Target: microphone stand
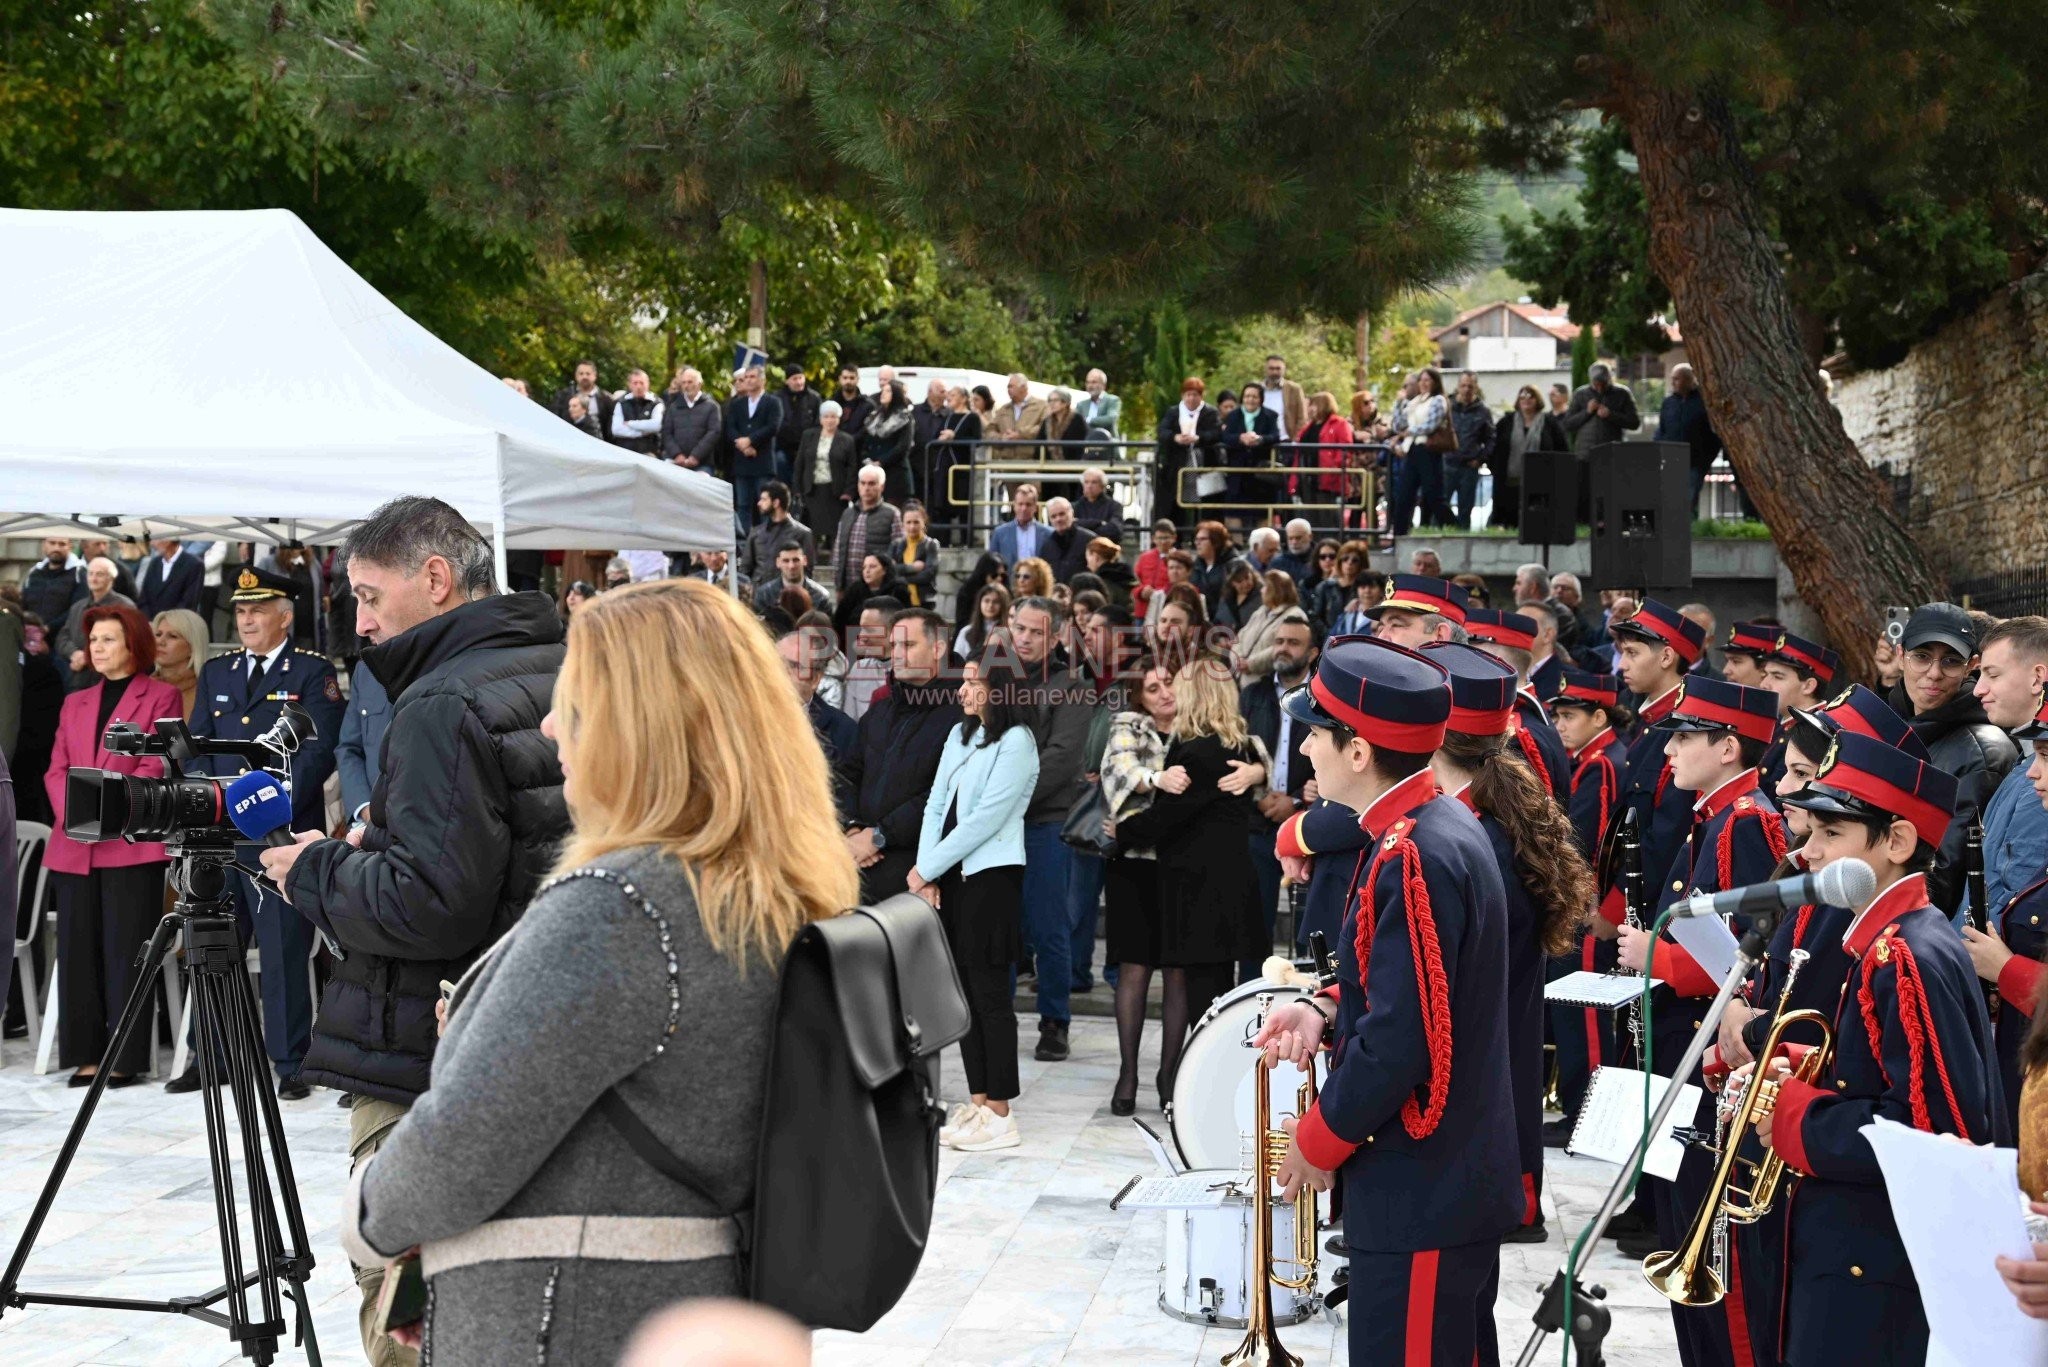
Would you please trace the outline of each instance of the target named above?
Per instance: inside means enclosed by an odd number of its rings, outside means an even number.
[[[1565,1264],[1546,1288],[1533,1317],[1534,1327],[1517,1361],[1517,1367],[1529,1367],[1549,1334],[1564,1329],[1570,1333],[1582,1367],[1603,1367],[1602,1343],[1612,1320],[1604,1302],[1605,1288],[1582,1286],[1579,1277],[1637,1174],[1653,1136],[1661,1135],[1678,1099],[1682,1080],[1690,1076],[1717,1034],[1719,1018],[1752,969],[1765,957],[1780,911],[1775,907],[1756,915],[1738,945],[1736,956],[1632,1151],[1609,1188],[1589,1228],[1571,1248]],[[1572,1302],[1572,1321],[1567,1327],[1563,1313],[1568,1287]],[[1687,904],[1679,904],[1678,915],[1696,914]]]

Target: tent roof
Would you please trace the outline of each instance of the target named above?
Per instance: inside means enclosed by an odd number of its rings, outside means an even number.
[[[453,504],[486,532],[502,517],[511,548],[614,547],[723,550],[733,544],[732,493],[727,483],[594,440],[513,391],[400,312],[285,210],[77,214],[0,208],[0,536],[58,529],[219,531],[236,539],[337,541],[351,522],[398,494],[430,494]]]

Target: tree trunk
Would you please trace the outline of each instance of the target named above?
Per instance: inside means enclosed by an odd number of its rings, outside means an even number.
[[[1363,310],[1357,317],[1355,328],[1355,350],[1354,389],[1358,391],[1369,389],[1370,368],[1371,314]]]
[[[1711,419],[1740,478],[1767,524],[1800,596],[1817,615],[1852,676],[1869,679],[1884,604],[1919,604],[1942,596],[1944,584],[1894,514],[1889,493],[1852,444],[1806,356],[1782,273],[1760,211],[1754,178],[1726,103],[1695,91],[1669,90],[1636,72],[1616,82],[1617,107],[1629,126],[1650,216],[1650,262],[1670,290]]]

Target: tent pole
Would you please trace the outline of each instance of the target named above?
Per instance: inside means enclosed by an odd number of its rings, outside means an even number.
[[[509,582],[507,539],[507,521],[504,490],[503,435],[498,433],[494,446],[494,484],[496,515],[493,525],[494,570],[500,593],[512,592]]]

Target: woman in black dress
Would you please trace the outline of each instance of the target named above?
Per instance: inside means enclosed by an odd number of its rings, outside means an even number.
[[[1133,1114],[1148,991],[1159,948],[1158,867],[1154,850],[1134,845],[1116,825],[1141,813],[1160,791],[1184,791],[1189,777],[1184,769],[1169,767],[1166,759],[1176,711],[1171,669],[1150,658],[1139,661],[1132,708],[1113,717],[1101,769],[1104,793],[1110,813],[1109,833],[1121,837],[1105,872],[1106,909],[1105,962],[1119,964],[1115,1000],[1121,1065],[1110,1106],[1114,1115]]]
[[[845,589],[834,611],[834,625],[843,632],[857,627],[864,607],[871,598],[893,596],[896,587],[893,567],[884,551],[875,550],[867,553],[862,559],[860,580]]]
[[[1257,790],[1270,766],[1262,742],[1248,731],[1238,706],[1238,693],[1228,659],[1206,651],[1176,673],[1172,686],[1177,710],[1166,765],[1186,770],[1186,787],[1178,792],[1161,790],[1147,809],[1119,823],[1119,838],[1155,850],[1158,864],[1159,932],[1158,965],[1165,969],[1160,1090],[1162,1103],[1170,1099],[1172,1080],[1189,1026],[1232,983],[1238,961],[1261,961],[1271,949],[1260,909],[1247,835]]]

